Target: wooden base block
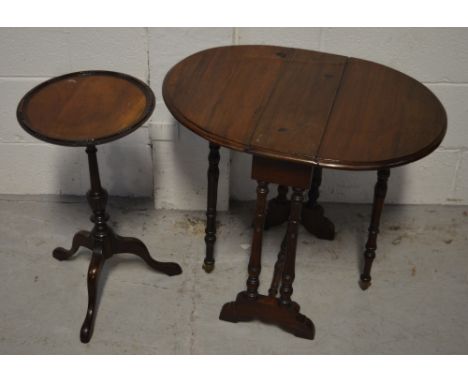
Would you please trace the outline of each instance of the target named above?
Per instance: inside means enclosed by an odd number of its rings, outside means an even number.
[[[320,239],[329,240],[334,240],[335,234],[335,228],[333,223],[328,218],[324,216],[324,211],[323,207],[317,204],[312,207],[307,206],[307,203],[304,203],[302,210],[301,222],[308,232]],[[265,222],[265,229],[280,225],[288,220],[290,209],[290,201],[278,201],[276,198],[269,201]]]
[[[265,224],[264,229],[266,230],[272,227],[280,225],[287,221],[289,217],[291,207],[289,200],[283,201],[276,198],[270,200],[268,204],[267,215],[266,213]]]
[[[263,322],[276,325],[280,327],[284,330],[295,335],[295,336],[307,339],[313,339],[315,335],[315,328],[311,320],[299,312],[301,307],[293,301],[289,306],[281,306],[278,298],[260,295],[254,300],[248,298],[245,292],[240,292],[234,302],[230,302],[225,304],[222,309],[219,318],[222,320],[236,323],[240,321],[251,321],[257,319]]]
[[[308,207],[307,204],[304,204],[302,210],[302,216],[301,221],[302,225],[306,228],[308,232],[320,239],[330,240],[334,240],[335,234],[335,230],[334,225],[328,218],[324,216],[324,212],[323,207],[317,204],[312,207]]]

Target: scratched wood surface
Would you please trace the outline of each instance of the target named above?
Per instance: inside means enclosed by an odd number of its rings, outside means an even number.
[[[212,142],[230,148],[266,157],[329,167],[357,170],[367,170],[400,165],[416,160],[430,153],[439,145],[445,134],[447,121],[444,108],[430,90],[414,79],[389,67],[363,60],[313,51],[275,46],[230,46],[209,49],[190,56],[175,65],[166,76],[163,85],[163,96],[166,104],[173,115],[180,123]]]
[[[96,144],[115,139],[129,133],[142,124],[150,115],[154,108],[154,95],[147,85],[132,77],[121,73],[102,71],[89,71],[69,74],[54,78],[37,86],[25,95],[19,104],[17,112],[19,122],[28,132],[41,139],[55,143],[66,145],[85,145],[91,143]]]

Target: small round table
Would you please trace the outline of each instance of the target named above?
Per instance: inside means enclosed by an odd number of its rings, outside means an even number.
[[[391,167],[403,165],[420,159],[435,150],[445,135],[447,122],[444,108],[430,90],[417,81],[395,70],[379,64],[355,58],[300,49],[256,45],[252,46],[231,46],[209,49],[190,56],[175,65],[166,76],[163,86],[163,97],[173,116],[183,125],[210,142],[205,265],[210,271],[214,263],[213,248],[216,237],[216,200],[220,146],[253,154],[252,177],[258,181],[257,201],[246,291],[239,293],[235,302],[224,304],[220,315],[221,319],[234,322],[256,319],[276,324],[297,336],[313,339],[315,331],[312,321],[299,312],[299,305],[291,300],[294,277],[297,234],[301,213],[304,189],[310,188],[308,208],[314,208],[315,214],[305,216],[316,220],[307,222],[317,233],[323,225],[322,237],[333,239],[333,227],[316,203],[322,168],[349,170],[377,170],[378,175],[360,285],[363,290],[370,286],[372,261],[375,257],[377,234]],[[278,198],[269,207],[285,206],[287,186],[292,187],[287,232],[279,253],[268,295],[258,294],[263,229],[265,221],[276,222],[279,213],[268,214],[266,200],[269,182],[280,185]]]
[[[82,245],[93,252],[87,276],[88,294],[88,308],[80,333],[81,342],[88,343],[92,335],[96,310],[97,288],[100,275],[105,261],[115,254],[122,253],[130,253],[139,256],[153,269],[171,276],[183,272],[177,263],[160,262],[153,259],[143,242],[135,238],[123,237],[116,234],[106,223],[109,217],[105,210],[108,197],[107,191],[101,187],[96,152],[96,145],[115,140],[132,132],[144,123],[154,110],[155,98],[150,88],[139,80],[125,74],[107,71],[84,71],[64,75],[47,81],[30,90],[20,101],[17,111],[17,118],[21,126],[30,134],[44,141],[64,146],[85,146],[88,156],[91,186],[87,194],[87,199],[93,212],[91,220],[94,224],[92,231],[80,231],[75,234],[70,251],[60,247],[53,250],[53,256],[59,260],[69,259]]]

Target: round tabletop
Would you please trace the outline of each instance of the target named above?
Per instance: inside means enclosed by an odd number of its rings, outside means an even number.
[[[108,71],[82,71],[53,78],[37,86],[28,92],[19,103],[17,111],[17,118],[20,124],[27,132],[40,139],[52,143],[70,146],[81,146],[100,144],[114,140],[130,133],[143,124],[149,117],[154,109],[155,99],[153,92],[146,84],[135,78],[125,74]]]
[[[440,102],[427,87],[403,73],[379,64],[355,58],[300,49],[259,45],[215,47],[192,55],[174,66],[166,76],[163,85],[163,96],[166,104],[173,115],[181,124],[214,143],[233,149],[271,158],[341,169],[368,170],[401,165],[417,160],[433,151],[440,143],[445,135],[447,122],[446,113]]]

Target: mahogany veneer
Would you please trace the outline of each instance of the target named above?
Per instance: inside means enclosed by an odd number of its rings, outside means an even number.
[[[440,102],[427,87],[401,72],[373,62],[331,54],[284,47],[255,46],[233,46],[214,48],[199,52],[181,61],[168,72],[163,85],[163,97],[170,111],[180,123],[212,142],[225,147],[271,158],[340,169],[363,170],[376,170],[382,167],[391,167],[415,161],[428,154],[440,144],[446,131],[446,113]]]
[[[55,249],[52,256],[59,260],[67,260],[82,246],[92,251],[87,280],[88,292],[88,308],[80,333],[81,342],[89,342],[93,333],[97,307],[98,283],[105,261],[116,253],[130,253],[139,256],[153,269],[171,276],[183,272],[177,263],[160,262],[153,259],[143,242],[135,238],[118,236],[107,224],[109,216],[105,211],[108,197],[107,191],[101,186],[96,151],[96,145],[117,139],[132,132],[147,120],[154,109],[155,99],[151,89],[144,83],[130,76],[120,73],[105,71],[87,71],[68,74],[54,78],[39,85],[27,93],[19,103],[17,111],[18,120],[23,128],[32,135],[47,142],[70,146],[85,146],[88,157],[91,187],[86,196],[93,213],[90,220],[95,224],[91,231],[79,231],[74,235],[71,249],[67,250],[61,247]]]
[[[313,323],[299,312],[299,306],[291,299],[297,236],[297,225],[301,217],[306,227],[319,236],[331,239],[334,234],[333,224],[323,216],[323,210],[317,203],[322,168],[353,170],[378,170],[378,180],[375,187],[373,208],[360,283],[361,289],[368,289],[371,281],[370,270],[377,246],[377,234],[391,167],[415,161],[429,154],[440,144],[446,132],[447,118],[443,106],[427,87],[401,72],[379,64],[359,59],[313,51],[275,46],[248,45],[212,48],[187,57],[170,70],[163,83],[163,97],[171,113],[181,124],[210,141],[210,154],[205,270],[212,271],[214,264],[213,252],[216,235],[216,194],[220,146],[253,154],[252,177],[258,181],[256,212],[246,291],[240,293],[235,301],[224,305],[219,318],[233,322],[258,319],[275,324],[298,336],[311,339],[314,335]],[[268,296],[258,294],[263,226],[269,226],[284,221],[288,215],[287,233],[280,251]],[[279,184],[279,196],[268,204],[272,211],[267,212],[268,183]],[[311,186],[309,200],[303,205],[303,191]],[[287,186],[294,188],[290,202],[286,197]]]

